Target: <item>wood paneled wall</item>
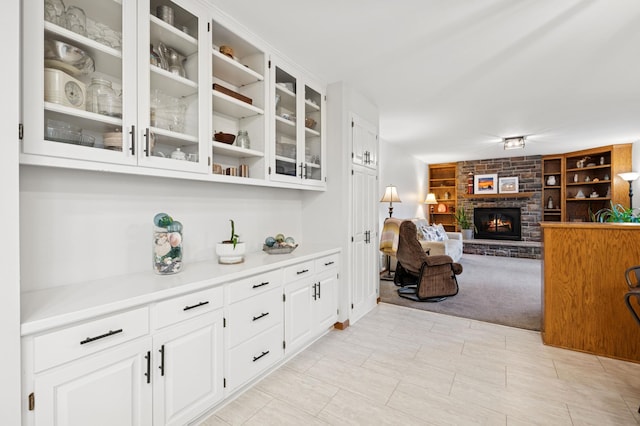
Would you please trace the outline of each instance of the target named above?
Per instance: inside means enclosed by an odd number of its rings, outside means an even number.
[[[547,223],[542,223],[543,233],[543,314],[542,337],[545,344],[636,362],[640,362],[640,328],[634,321],[624,303],[624,295],[628,289],[623,274],[628,267],[640,264],[640,225],[626,224],[579,223]]]

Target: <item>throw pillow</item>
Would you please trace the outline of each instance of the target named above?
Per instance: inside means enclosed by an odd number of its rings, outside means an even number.
[[[435,224],[436,230],[436,232],[439,238],[441,238],[441,239],[437,241],[441,241],[448,240],[449,238],[443,225],[441,224],[437,224],[436,226]]]
[[[423,226],[421,229],[422,233],[424,237],[424,240],[429,241],[443,241],[443,240],[442,236],[439,236],[437,231],[437,227],[435,226]]]

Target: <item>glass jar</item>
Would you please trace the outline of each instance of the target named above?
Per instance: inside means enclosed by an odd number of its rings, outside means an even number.
[[[118,98],[112,86],[111,81],[99,78],[92,78],[91,83],[87,90],[87,102],[86,107],[87,111],[107,115],[113,115],[114,110],[114,106],[117,102],[116,99]],[[121,114],[121,104],[120,106],[120,116]]]
[[[163,227],[153,226],[153,268],[156,273],[161,274],[173,274],[179,272],[182,266],[182,257],[183,253],[182,244],[182,232],[171,224],[167,227]]]
[[[248,134],[248,132],[242,130],[238,132],[238,134],[235,145],[242,148],[249,149],[250,147],[250,140]]]

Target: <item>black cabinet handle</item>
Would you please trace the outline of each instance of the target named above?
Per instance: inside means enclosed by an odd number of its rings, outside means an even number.
[[[318,293],[318,299],[322,298],[321,297],[321,284],[319,281],[317,285]]]
[[[313,286],[313,299],[314,301],[317,300],[317,293],[316,286],[317,288],[317,283],[314,283]]]
[[[94,341],[114,335],[123,332],[123,329],[119,329],[117,330],[111,330],[108,332],[104,334],[98,336],[92,337],[88,337],[84,340],[79,343],[83,345]]]
[[[253,285],[252,288],[258,288],[269,284],[269,282],[261,282],[263,283]]]
[[[297,271],[296,274],[298,275],[309,272],[309,270],[308,269],[304,269],[300,271]]]
[[[131,137],[131,145],[130,150],[132,155],[135,156],[135,125],[133,125],[132,124],[130,133]]]
[[[252,320],[252,321],[256,321],[262,318],[267,316],[268,314],[269,316],[269,312],[265,313],[262,313],[262,314],[258,316],[254,316]]]
[[[144,375],[146,376],[146,383],[150,383],[151,381],[151,370],[150,372],[151,366],[151,352],[149,351],[148,350],[146,356],[145,354],[146,364],[146,371]]]
[[[145,135],[145,151],[144,149],[145,154],[147,157],[151,156],[150,147],[150,133],[149,128],[146,128]]]
[[[269,354],[269,351],[266,351],[262,352],[262,354],[256,357],[253,357],[253,362],[255,362],[268,354]]]
[[[161,372],[161,376],[164,376],[165,374],[164,362],[165,356],[165,349],[164,345],[162,345],[159,351],[161,355],[160,365],[159,368]]]
[[[324,266],[328,266],[334,264],[334,261],[332,261],[324,263]]]
[[[186,311],[203,306],[209,304],[209,301],[206,301],[202,302],[197,303],[199,304],[188,306],[187,306],[182,310]]]

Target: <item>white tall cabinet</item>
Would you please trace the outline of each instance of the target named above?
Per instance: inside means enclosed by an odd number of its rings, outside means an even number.
[[[352,224],[353,246],[351,257],[353,268],[351,284],[351,298],[352,320],[357,320],[365,314],[376,304],[378,295],[377,266],[378,234],[377,225],[377,202],[378,174],[376,166],[377,138],[377,128],[354,114],[351,118],[351,145],[354,150],[351,187],[352,199]],[[355,150],[365,148],[363,155],[355,155]]]

